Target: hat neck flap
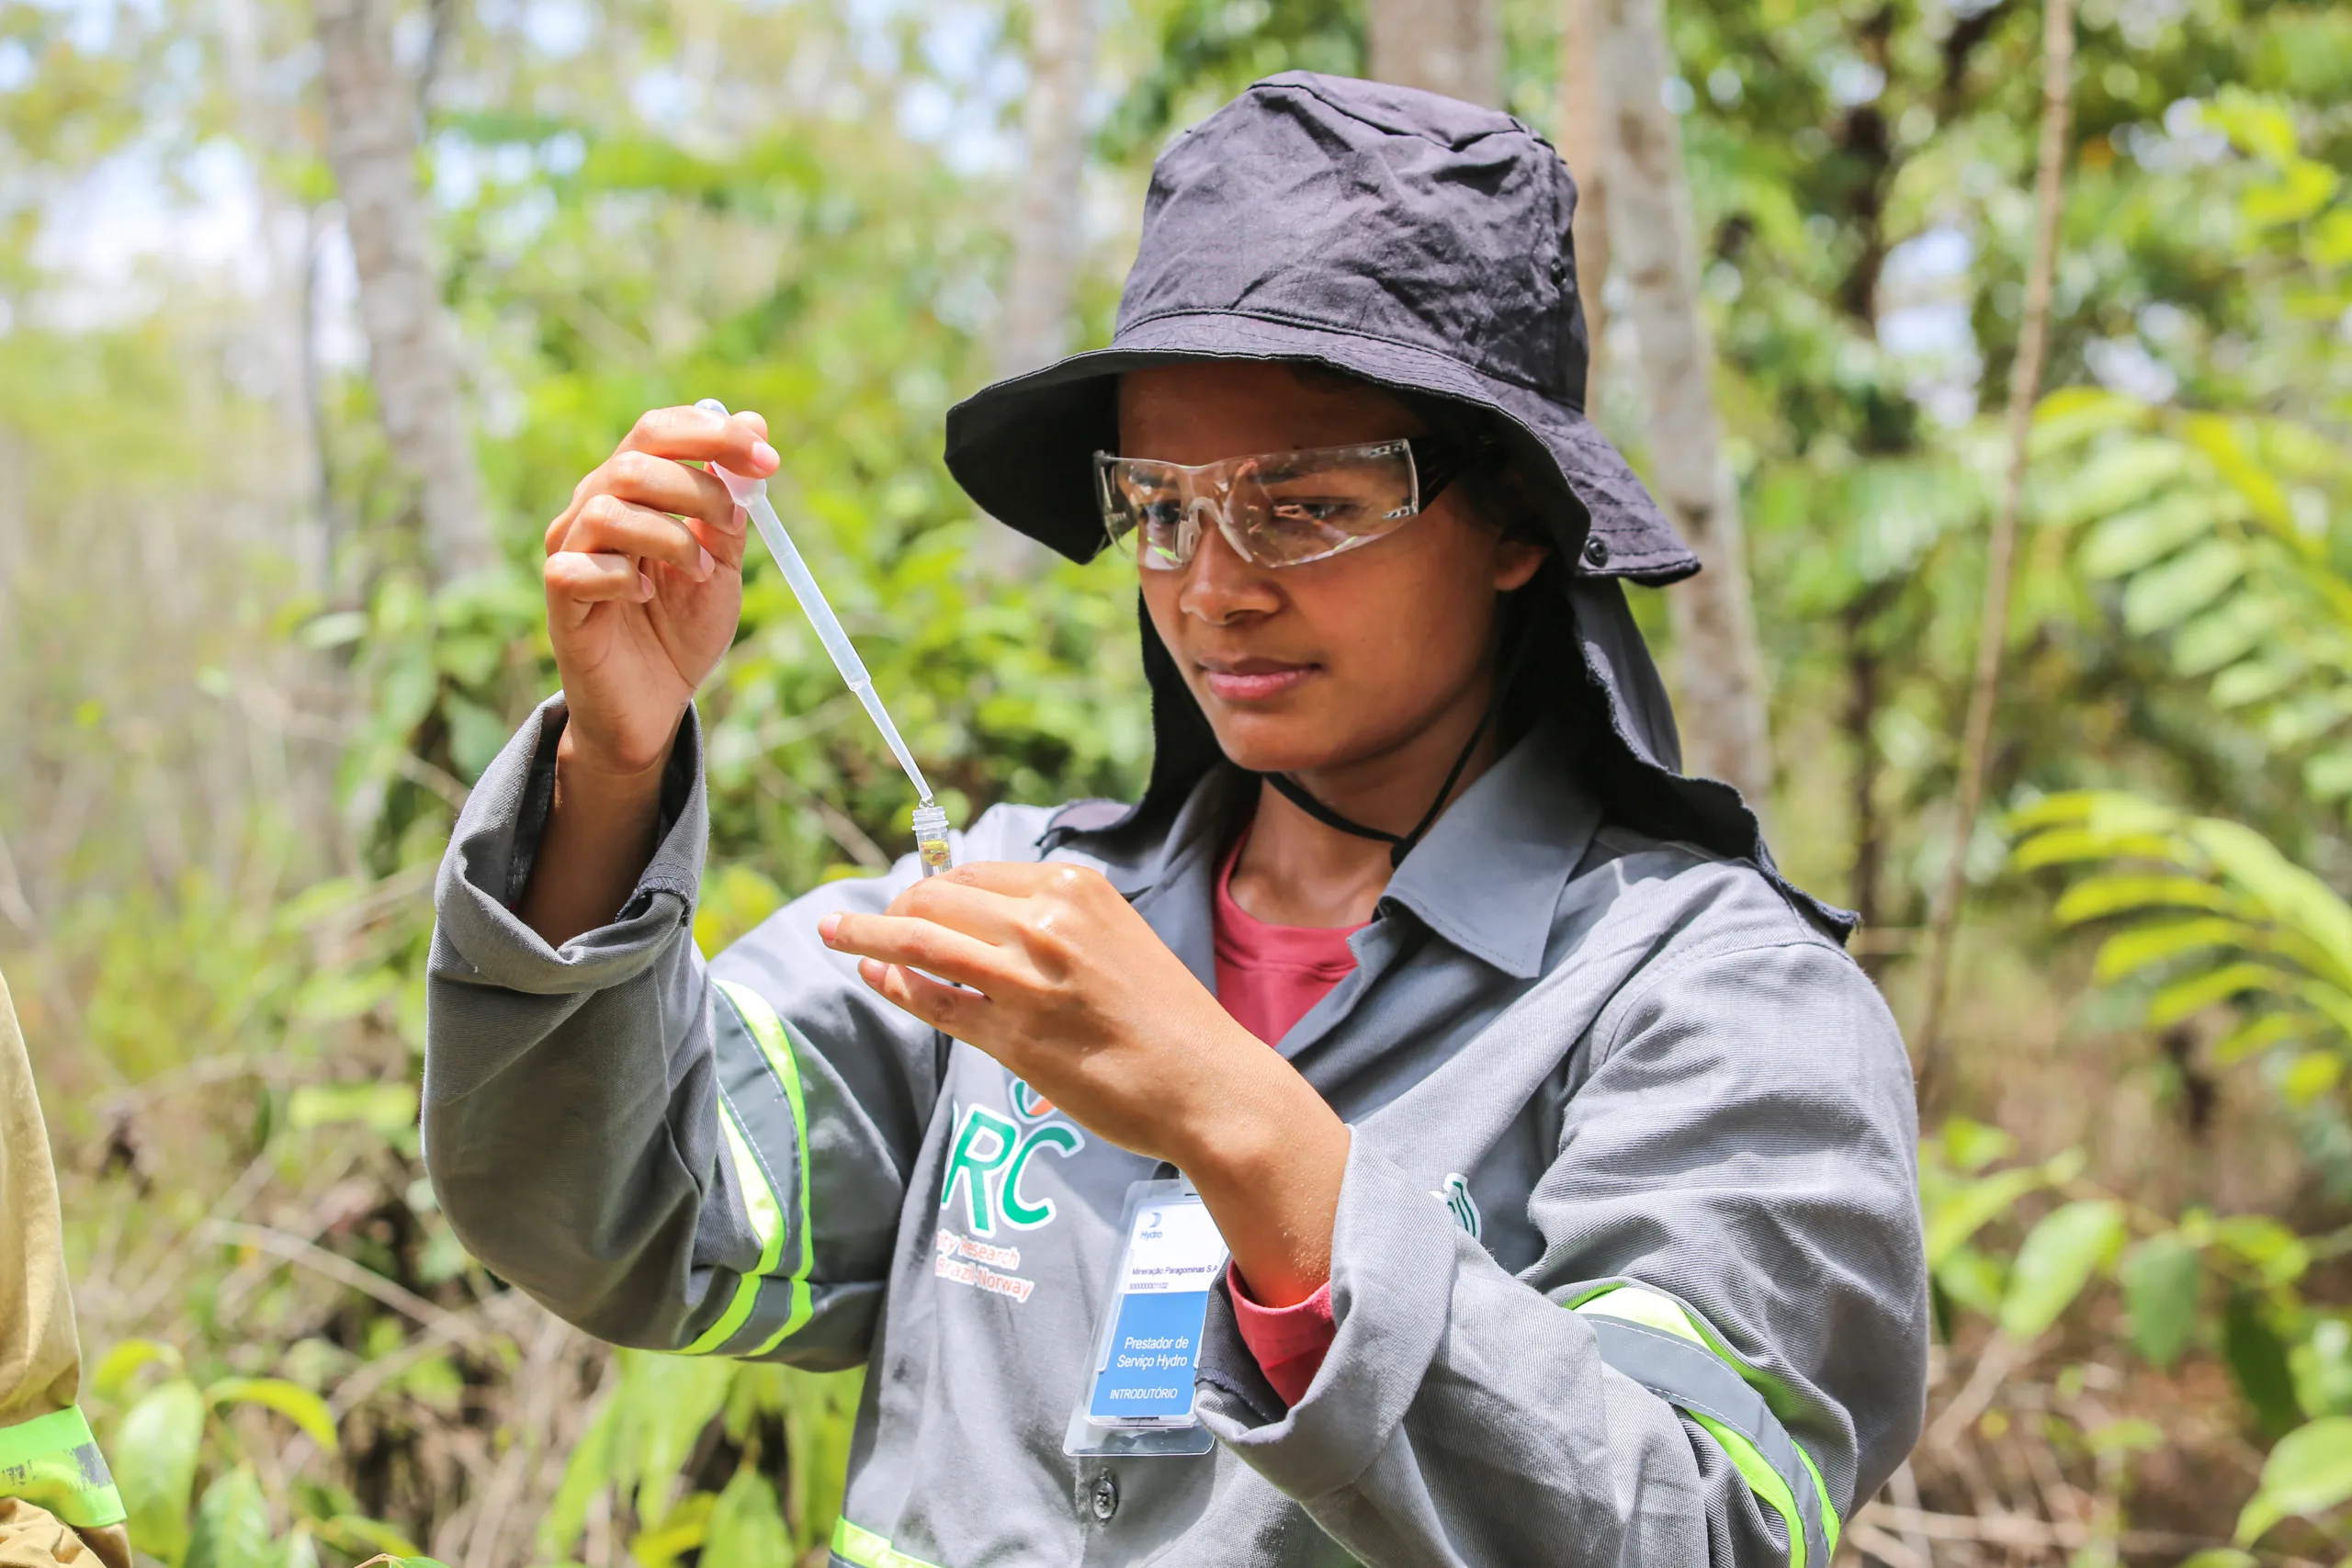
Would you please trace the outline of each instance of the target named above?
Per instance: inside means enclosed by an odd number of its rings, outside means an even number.
[[[1842,943],[1858,926],[1858,916],[1796,888],[1779,873],[1757,818],[1732,785],[1683,774],[1676,723],[1662,678],[1615,581],[1577,578],[1549,565],[1511,598],[1525,620],[1517,632],[1527,639],[1505,701],[1510,717],[1522,726],[1547,718],[1562,728],[1581,780],[1600,801],[1605,820],[1662,840],[1688,842],[1724,858],[1750,861],[1815,926]],[[1073,840],[1114,861],[1147,857],[1203,778],[1225,761],[1213,730],[1138,600],[1143,662],[1151,695],[1155,752],[1143,798],[1115,816],[1089,802],[1055,816],[1040,843],[1046,851]]]

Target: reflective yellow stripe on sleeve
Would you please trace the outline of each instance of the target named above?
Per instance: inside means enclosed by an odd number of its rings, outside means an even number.
[[[896,1551],[886,1538],[861,1528],[843,1517],[838,1518],[831,1542],[832,1553],[858,1568],[937,1568],[933,1564]]]
[[[67,1408],[0,1428],[0,1496],[20,1498],[44,1508],[70,1526],[96,1529],[124,1522],[127,1512],[86,1420],[78,1408]]]
[[[1788,1537],[1790,1568],[1827,1568],[1838,1539],[1840,1521],[1817,1467],[1769,1407],[1760,1386],[1767,1380],[1748,1368],[1706,1325],[1669,1296],[1628,1280],[1604,1283],[1570,1305],[1594,1326],[1603,1361],[1682,1411],[1714,1438],[1755,1493],[1781,1517]]]
[[[792,1209],[787,1213],[785,1193],[739,1112],[722,1091],[718,1101],[721,1130],[753,1232],[763,1246],[757,1265],[739,1280],[725,1310],[682,1353],[707,1354],[717,1350],[741,1330],[757,1307],[762,1289],[774,1280],[789,1292],[784,1321],[765,1341],[742,1354],[755,1357],[768,1353],[808,1321],[814,1312],[809,1278],[813,1266],[806,1101],[791,1037],[781,1019],[758,993],[736,982],[718,981],[714,1004],[729,1007],[757,1048],[789,1109],[796,1174]],[[797,1237],[797,1259],[788,1277],[776,1282],[788,1236]]]

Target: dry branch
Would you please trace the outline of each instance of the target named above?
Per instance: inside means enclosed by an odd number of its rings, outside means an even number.
[[[1931,1079],[1938,1061],[1960,907],[1965,892],[1967,855],[1981,802],[2006,642],[2019,509],[2030,429],[2045,359],[2059,231],[2069,118],[2074,34],[2072,0],[2045,0],[2043,112],[2037,166],[2037,219],[2017,354],[2011,368],[2007,422],[2009,460],[1989,548],[1978,644],[1962,746],[1951,849],[1934,906],[1927,951],[1924,1004],[1914,1041],[1923,1079]]]

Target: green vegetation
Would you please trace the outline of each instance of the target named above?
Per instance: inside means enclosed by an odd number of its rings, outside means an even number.
[[[1136,790],[1149,758],[1131,583],[1110,562],[1008,579],[972,568],[984,529],[937,459],[944,409],[987,378],[1017,118],[1018,7],[548,1],[418,7],[404,50],[435,39],[424,168],[501,565],[437,583],[391,469],[348,306],[304,9],[272,0],[133,7],[75,0],[0,17],[0,935],[58,1143],[95,1418],[148,1553],[174,1568],[299,1567],[426,1554],[457,1566],[822,1561],[857,1380],[610,1351],[551,1319],[465,1255],[423,1179],[414,1131],[431,876],[458,800],[551,678],[536,580],[538,531],[643,407],[711,396],[766,413],[786,462],[775,492],[949,809]],[[2051,371],[2036,424],[2010,659],[1946,1052],[1926,1077],[1922,1181],[1940,1334],[1926,1442],[1848,1539],[1883,1562],[2335,1562],[2352,1551],[2352,13],[2263,0],[2085,0]],[[1871,915],[1860,954],[1907,1018],[1917,933],[1954,832],[1951,799],[2028,236],[2040,13],[2016,5],[1697,0],[1669,9],[1727,434],[1741,481],[1781,771],[1774,833],[1794,877]],[[797,891],[905,849],[908,801],[896,772],[763,560],[736,648],[705,694],[715,836],[696,940],[714,950]],[[1152,149],[1250,77],[1293,64],[1357,69],[1363,36],[1352,5],[1140,0],[1106,11],[1077,320],[1102,340]],[[1512,107],[1544,125],[1556,98],[1555,6],[1507,5]],[[1597,372],[1596,414],[1640,458],[1638,364],[1614,335]],[[141,254],[132,219],[170,209],[177,239]]]

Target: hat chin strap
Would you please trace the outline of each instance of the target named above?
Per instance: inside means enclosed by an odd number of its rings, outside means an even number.
[[[1506,669],[1497,682],[1479,721],[1457,756],[1444,782],[1424,815],[1408,833],[1400,835],[1356,822],[1317,799],[1295,779],[1286,773],[1268,773],[1258,775],[1290,802],[1321,824],[1343,833],[1389,844],[1392,870],[1397,868],[1430,829],[1447,803],[1473,754],[1495,720],[1505,694],[1516,677],[1532,639],[1520,628],[1512,639],[1514,645]]]

